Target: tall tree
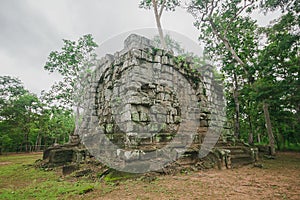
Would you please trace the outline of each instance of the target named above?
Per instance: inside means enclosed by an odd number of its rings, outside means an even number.
[[[51,140],[54,140],[54,143],[66,143],[69,135],[71,135],[74,131],[75,127],[74,120],[74,113],[68,110],[64,110],[56,107],[52,107],[51,115],[49,120],[48,123],[48,127],[50,131],[50,132],[49,136]]]
[[[28,91],[24,89],[23,85],[19,79],[8,76],[1,76],[0,79],[1,84],[0,91],[1,106],[0,115],[0,138],[4,141],[2,145],[7,149],[18,149],[12,145],[18,145],[20,150],[29,151],[31,146],[32,140],[31,142],[30,137],[35,133],[36,127],[36,123],[37,119],[40,114],[41,107],[41,103],[35,94],[33,94]]]
[[[183,48],[182,47],[179,42],[172,38],[171,35],[167,34],[164,37],[164,42],[165,40],[166,47],[168,50],[172,50],[175,54],[180,55],[186,54],[187,53],[185,49]],[[159,35],[155,35],[153,39],[155,46],[161,46],[161,40]]]
[[[212,0],[193,0],[188,7],[188,11],[193,15],[196,20],[195,25],[200,31],[199,39],[203,41],[206,45],[206,51],[210,53],[212,59],[218,60],[223,62],[223,66],[222,70],[226,73],[231,83],[231,89],[227,92],[232,93],[235,107],[235,113],[234,120],[235,134],[238,139],[240,136],[240,111],[239,92],[240,88],[245,81],[251,84],[253,81],[253,71],[248,63],[253,63],[252,59],[257,49],[257,39],[253,34],[256,28],[255,22],[249,17],[244,17],[240,15],[245,12],[250,13],[255,8],[254,1],[242,0],[226,0],[222,1]]]
[[[285,114],[288,118],[299,115],[297,109],[299,105],[299,92],[299,28],[300,21],[299,14],[299,2],[295,0],[290,1],[280,0],[265,0],[261,1],[261,6],[266,12],[280,7],[283,12],[283,16],[267,28],[258,28],[257,23],[246,14],[256,8],[256,1],[240,0],[225,0],[221,1],[211,0],[195,0],[188,6],[188,11],[193,14],[196,20],[195,24],[201,31],[200,37],[206,44],[207,50],[216,60],[221,61],[222,69],[225,74],[227,81],[227,92],[233,85],[233,92],[229,96],[229,101],[234,102],[236,115],[235,120],[236,127],[235,130],[237,136],[241,133],[238,123],[242,123],[242,129],[246,121],[249,125],[249,132],[248,139],[251,144],[254,138],[253,131],[260,131],[254,128],[253,123],[261,125],[259,114],[264,117],[271,149],[271,154],[275,154],[275,139],[281,137],[279,131],[282,120],[277,113]],[[267,42],[259,41],[258,35],[260,35],[262,29],[265,34],[263,37],[267,39]],[[296,125],[294,124],[287,130],[295,130]],[[275,125],[270,123],[273,120],[277,122]],[[239,115],[240,111],[244,115]]]
[[[69,109],[76,105],[76,113],[78,117],[81,104],[83,93],[87,83],[87,75],[91,73],[94,66],[96,66],[96,57],[95,50],[98,46],[91,35],[89,34],[81,37],[76,41],[67,40],[63,40],[64,44],[60,52],[56,51],[51,52],[45,65],[44,69],[52,73],[57,72],[64,78],[59,82],[53,85],[50,91],[44,94],[44,95],[50,102],[53,101],[61,107]]]
[[[160,39],[162,47],[162,48],[167,49],[167,45],[165,40],[161,23],[161,18],[164,10],[169,11],[175,11],[175,8],[180,5],[180,1],[178,0],[142,0],[139,5],[140,8],[149,9],[153,8],[156,22],[157,27],[159,34]]]
[[[14,144],[14,142],[13,138],[14,132],[10,131],[16,127],[14,120],[14,114],[15,113],[11,112],[10,113],[13,102],[14,101],[21,95],[25,94],[27,92],[24,87],[21,81],[17,78],[9,76],[0,76],[0,131],[0,155],[4,149],[12,149]]]
[[[76,89],[80,88],[81,80],[83,80],[86,73],[91,72],[92,67],[96,65],[96,59],[95,48],[98,47],[93,38],[92,35],[88,34],[81,37],[76,41],[67,40],[65,39],[63,40],[64,44],[60,52],[58,51],[52,51],[49,56],[44,68],[51,73],[56,72],[62,76],[62,80],[52,86],[51,90],[47,93],[48,100],[53,101],[57,100],[61,107],[70,108],[76,104]]]
[[[300,16],[299,1],[265,0],[267,1],[262,1],[261,6],[265,11],[281,8],[283,15],[280,17],[268,27],[261,29],[267,39],[267,43],[260,53],[259,65],[264,66],[260,71],[260,76],[264,77],[265,83],[261,85],[261,90],[264,91],[266,87],[269,87],[269,94],[265,95],[266,104],[273,105],[272,112],[274,112],[273,118],[278,122],[275,130],[283,130],[278,135],[286,141],[286,136],[290,137],[292,135],[297,134],[300,112],[300,82],[299,78],[300,70]],[[288,117],[289,119],[287,124],[282,124],[284,117]],[[285,126],[285,130],[281,129]]]
[[[17,78],[9,76],[0,76],[0,108],[7,102],[10,100],[15,99],[19,95],[23,94],[27,92],[24,88],[24,87],[21,81]]]

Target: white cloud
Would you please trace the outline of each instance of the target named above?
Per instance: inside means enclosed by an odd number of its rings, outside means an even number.
[[[49,76],[43,67],[50,52],[54,50],[59,50],[62,45],[62,39],[69,39],[76,40],[84,34],[90,33],[94,36],[97,43],[101,44],[108,39],[112,37],[131,30],[149,27],[155,28],[156,26],[152,10],[145,10],[138,8],[139,0],[71,0],[0,0],[0,55],[1,63],[0,70],[0,75],[14,75],[19,77],[24,82],[26,87],[33,92],[38,93],[43,89],[47,89],[58,76]],[[197,42],[198,31],[193,26],[193,17],[181,9],[177,9],[176,12],[164,12],[162,22],[164,28],[175,31],[187,36]]]

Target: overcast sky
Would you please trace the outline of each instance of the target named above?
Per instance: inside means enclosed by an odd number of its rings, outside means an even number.
[[[50,52],[54,50],[59,50],[62,46],[62,39],[76,40],[83,35],[88,33],[92,34],[99,45],[122,33],[129,32],[133,30],[147,28],[155,28],[155,22],[153,12],[137,8],[139,0],[36,0],[0,0],[0,75],[8,75],[20,78],[27,89],[37,94],[44,89],[48,90],[53,82],[58,79],[58,75],[51,75],[43,69],[45,63]],[[197,44],[197,40],[198,30],[193,25],[193,17],[182,10],[178,8],[176,12],[164,13],[162,23],[164,28],[170,30],[175,31],[192,39]],[[266,24],[269,20],[274,19],[274,16],[265,17],[261,14],[256,16],[261,24]]]

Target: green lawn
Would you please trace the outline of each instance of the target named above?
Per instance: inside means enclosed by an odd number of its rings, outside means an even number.
[[[36,160],[41,158],[41,154],[24,154],[20,155],[16,155],[0,156],[0,199],[71,199],[82,196],[86,193],[93,190],[100,190],[102,189],[99,183],[92,182],[87,180],[83,180],[77,181],[76,180],[64,181],[63,177],[60,176],[60,173],[52,171],[46,171],[39,169],[34,168],[32,165]],[[110,188],[104,188],[104,192],[109,189]]]

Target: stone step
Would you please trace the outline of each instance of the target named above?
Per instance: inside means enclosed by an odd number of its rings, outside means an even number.
[[[237,168],[241,166],[246,165],[253,163],[254,163],[255,160],[252,158],[251,153],[251,147],[242,144],[242,143],[228,144],[223,144],[222,142],[215,145],[220,149],[229,150],[230,152],[231,161],[230,166],[233,168]]]
[[[231,150],[232,149],[245,149],[245,146],[222,146],[222,148]]]
[[[242,149],[227,149],[230,150],[230,154],[233,155],[238,154],[242,154],[246,152]]]
[[[231,166],[234,168],[240,167],[241,166],[250,164],[254,162],[254,161],[250,154],[242,153],[244,154],[241,154],[231,155]]]
[[[246,152],[245,149],[245,147],[237,146],[229,146],[227,147],[223,147],[223,149],[230,150],[230,154],[232,155],[237,154],[242,154]]]
[[[231,154],[231,159],[233,160],[234,159],[238,159],[247,158],[252,159],[250,154],[246,154],[245,153],[241,154]]]
[[[242,166],[244,165],[248,165],[254,163],[254,161],[252,159],[248,158],[247,159],[243,158],[244,159],[233,159],[231,163],[231,167],[233,168],[237,168]]]

